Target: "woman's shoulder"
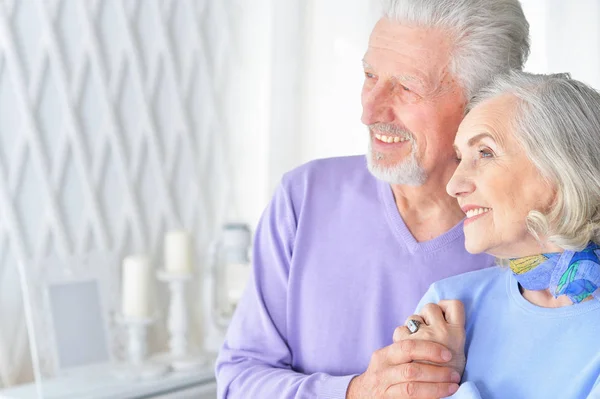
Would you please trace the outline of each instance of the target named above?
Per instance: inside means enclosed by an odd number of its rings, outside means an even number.
[[[510,273],[510,269],[498,266],[494,266],[453,276],[436,282],[431,286],[431,290],[435,291],[439,299],[461,299],[472,298],[484,293],[489,293],[506,287],[505,280],[507,273]]]

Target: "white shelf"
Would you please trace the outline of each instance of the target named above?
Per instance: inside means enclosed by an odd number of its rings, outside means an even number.
[[[114,373],[114,368],[109,365],[101,365],[79,370],[59,378],[43,381],[43,399],[113,399],[156,398],[182,398],[189,394],[199,399],[216,399],[216,385],[212,366],[187,372],[171,372],[159,378],[150,380],[130,380],[117,377]],[[36,388],[35,384],[28,384],[0,391],[0,399],[38,399]]]

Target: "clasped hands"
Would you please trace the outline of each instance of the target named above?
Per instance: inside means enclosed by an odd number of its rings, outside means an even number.
[[[371,398],[407,398],[430,399],[450,396],[457,391],[465,366],[466,360],[464,352],[465,340],[465,314],[462,302],[455,300],[445,300],[435,304],[426,304],[419,315],[414,315],[408,318],[420,322],[419,329],[412,334],[406,326],[400,326],[394,331],[392,344],[373,353],[367,371],[352,380],[347,391],[346,399]]]

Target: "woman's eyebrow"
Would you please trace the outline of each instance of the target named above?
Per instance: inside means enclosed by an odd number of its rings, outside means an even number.
[[[468,140],[467,144],[470,148],[472,146],[479,141],[484,138],[487,137],[493,140],[494,141],[496,141],[495,137],[488,133],[481,133],[472,137]]]
[[[492,134],[488,133],[481,133],[472,137],[468,140],[467,144],[468,148],[473,146],[482,139],[486,137],[492,139],[496,143],[496,139]],[[457,145],[453,143],[453,148],[458,154],[460,151]]]

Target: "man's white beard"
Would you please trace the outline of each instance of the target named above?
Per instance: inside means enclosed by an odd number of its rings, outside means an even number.
[[[382,166],[378,160],[385,160],[385,154],[381,153],[376,153],[373,151],[371,141],[369,141],[369,151],[367,155],[368,168],[372,175],[379,179],[389,183],[398,185],[419,186],[423,185],[427,178],[425,170],[420,166],[416,157],[417,151],[416,144],[411,140],[412,150],[409,158],[397,164],[389,166]]]

